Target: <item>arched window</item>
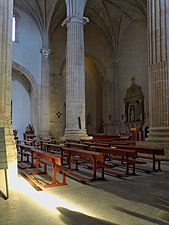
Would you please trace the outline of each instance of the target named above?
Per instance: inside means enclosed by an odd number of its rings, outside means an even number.
[[[20,16],[19,15],[16,11],[15,9],[13,13],[12,28],[12,41],[15,42],[19,42],[19,24]]]
[[[16,38],[16,19],[14,15],[13,14],[12,27],[12,41],[15,42]]]

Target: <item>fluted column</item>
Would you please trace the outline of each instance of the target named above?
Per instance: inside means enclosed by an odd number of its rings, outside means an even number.
[[[13,6],[13,0],[0,0],[0,127],[4,127],[5,133],[5,141],[7,156],[8,167],[9,183],[11,184],[15,182],[16,181],[17,171],[17,161],[16,148],[15,143],[13,137],[13,132],[11,122],[11,80],[12,58],[12,28]],[[1,169],[0,172],[0,190],[3,190],[4,183],[4,173]]]
[[[150,121],[149,136],[145,141],[162,142],[169,142],[169,53],[169,0],[148,0],[148,19],[149,51],[149,115]]]
[[[47,48],[43,48],[39,51],[41,51],[41,89],[40,114],[40,123],[39,121],[40,134],[41,136],[46,137],[50,136],[50,116],[49,91],[49,56],[51,53],[51,49]]]
[[[86,0],[80,0],[80,4],[78,0],[74,0],[70,1],[66,1],[67,11],[67,19],[62,23],[67,25],[67,45],[66,68],[66,122],[65,135],[64,133],[65,138],[78,139],[81,137],[88,136],[86,135],[85,120],[85,77],[84,54],[84,34],[83,25],[87,22],[87,18],[83,17],[83,12],[86,4]]]

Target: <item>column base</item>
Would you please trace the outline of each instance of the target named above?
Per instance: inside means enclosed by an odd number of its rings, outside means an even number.
[[[64,136],[60,139],[64,140],[68,139],[73,140],[78,140],[83,139],[88,137],[88,136],[85,129],[83,130],[65,130]]]
[[[169,143],[169,127],[155,127],[151,128],[151,126],[149,129],[148,138],[145,139],[146,142],[165,142]]]

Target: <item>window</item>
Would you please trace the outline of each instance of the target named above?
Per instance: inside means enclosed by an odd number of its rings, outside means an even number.
[[[16,40],[16,20],[15,16],[13,16],[12,25],[12,41],[15,42]]]
[[[12,40],[13,42],[17,42],[18,44],[19,40],[19,26],[20,16],[16,11],[15,9],[13,13],[12,28]]]

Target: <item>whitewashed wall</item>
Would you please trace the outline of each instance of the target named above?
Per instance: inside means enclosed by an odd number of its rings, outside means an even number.
[[[42,46],[42,43],[39,31],[38,29],[32,20],[24,13],[20,11],[19,12],[20,17],[19,22],[19,43],[13,42],[13,61],[21,65],[27,69],[30,73],[34,75],[35,80],[39,83],[40,83],[41,77],[41,55],[40,50]]]
[[[28,93],[21,83],[16,80],[12,81],[12,123],[13,129],[18,129],[18,136],[20,140],[23,140],[23,134],[25,131],[27,124],[30,123],[31,120],[30,115],[30,97]]]
[[[42,46],[41,36],[37,27],[34,23],[26,14],[21,11],[17,10],[20,16],[19,23],[19,30],[18,28],[19,36],[19,42],[13,42],[13,62],[14,62],[23,68],[30,74],[33,75],[38,87],[41,82],[41,55],[40,50]],[[23,134],[28,123],[32,124],[31,121],[32,121],[31,114],[32,109],[30,103],[31,102],[30,95],[22,84],[15,80],[12,84],[12,102],[13,106],[12,110],[13,126],[14,129],[18,129],[19,133],[19,139],[23,140]],[[24,76],[21,73],[20,76]]]

